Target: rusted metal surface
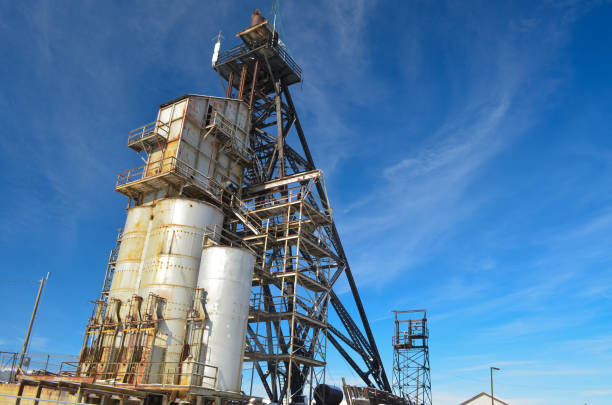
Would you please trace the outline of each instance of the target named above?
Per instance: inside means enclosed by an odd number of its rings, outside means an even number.
[[[247,67],[245,64],[242,68],[241,72],[239,88],[238,95],[238,99],[242,100],[244,96],[245,83],[247,71]]]
[[[90,377],[124,383],[157,384],[178,384],[181,377],[183,339],[187,315],[192,306],[200,262],[201,249],[205,228],[212,226],[222,226],[223,214],[220,209],[204,202],[181,198],[159,199],[151,204],[134,207],[129,210],[107,306],[104,311],[96,310],[90,321],[80,361],[75,367],[75,376]],[[200,375],[198,384],[211,377]],[[197,375],[191,374],[190,383],[198,379]],[[197,366],[195,371],[203,372],[204,366]],[[105,305],[105,301],[99,301],[98,305]]]
[[[180,194],[182,185],[172,181],[165,185],[163,181],[143,182],[144,179],[157,177],[161,174],[173,172],[179,164],[200,174],[200,182],[207,183],[206,178],[225,186],[232,184],[237,188],[242,184],[245,166],[250,162],[250,144],[249,140],[250,122],[250,113],[246,103],[233,99],[193,95],[187,95],[161,106],[156,121],[132,131],[128,139],[129,146],[138,151],[146,154],[146,165],[124,172],[119,175],[116,189],[140,203],[153,201],[164,196]]]
[[[230,98],[232,94],[233,82],[234,75],[232,71],[228,79],[228,86],[226,92],[226,98]]]
[[[259,9],[255,9],[251,16],[250,25],[251,27],[266,21],[266,18],[261,15],[261,11]]]
[[[127,303],[132,296],[138,293],[138,283],[139,275],[142,270],[142,258],[153,210],[152,206],[139,206],[128,209],[127,215],[116,264],[113,279],[109,293],[109,301],[117,299],[123,303]],[[122,305],[120,309],[120,316],[123,320],[128,314],[129,309],[126,305]]]
[[[201,249],[205,228],[212,225],[220,226],[223,221],[223,214],[220,209],[209,204],[180,198],[158,200],[154,205],[150,228],[148,245],[144,247],[143,268],[138,294],[143,297],[153,294],[163,298],[165,302],[163,318],[155,346],[156,350],[165,352],[163,358],[166,363],[178,365],[181,359],[186,317],[192,305],[200,265]]]
[[[251,90],[249,100],[249,108],[252,108],[253,106],[255,94],[255,90],[257,85],[257,79],[259,72],[259,59],[257,59],[253,67],[252,81],[251,86]]]
[[[347,405],[417,405],[406,398],[397,396],[389,392],[380,390],[370,387],[363,387],[347,385],[344,378],[342,378],[344,395]]]

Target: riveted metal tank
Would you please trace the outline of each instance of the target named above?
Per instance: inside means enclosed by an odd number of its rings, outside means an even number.
[[[206,364],[214,366],[218,369],[216,387],[208,386],[214,379],[215,370],[209,367],[204,370],[207,377],[203,382],[204,387],[225,391],[239,391],[241,382],[241,372],[249,310],[249,304],[255,257],[250,251],[239,248],[223,246],[212,246],[203,248],[197,286],[206,291],[206,308],[208,316],[202,342],[206,354],[205,359]]]
[[[127,303],[131,299],[134,294],[138,294],[138,277],[153,210],[151,206],[139,206],[128,209],[126,222],[123,231],[115,269],[109,294],[109,300],[117,299],[121,301],[120,316],[123,321],[129,310]]]
[[[153,210],[153,217],[143,260],[143,269],[140,282],[140,295],[145,299],[151,293],[165,298],[164,320],[160,325],[160,332],[154,345],[151,361],[164,361],[165,365],[163,370],[152,364],[150,382],[159,381],[162,374],[166,376],[163,382],[169,384],[178,372],[186,321],[186,316],[192,305],[198,274],[202,249],[203,236],[206,228],[214,225],[221,227],[223,219],[223,213],[219,208],[203,202],[181,198],[169,198],[156,201]]]

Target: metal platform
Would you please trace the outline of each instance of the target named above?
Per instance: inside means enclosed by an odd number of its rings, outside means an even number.
[[[274,79],[280,80],[287,86],[300,82],[302,78],[302,70],[289,54],[284,44],[278,40],[278,35],[272,31],[270,24],[267,21],[249,28],[236,35],[242,39],[244,43],[220,54],[217,62],[213,68],[226,80],[230,81],[230,76],[239,76],[246,66],[246,83],[252,83],[252,68],[258,60],[266,60],[269,67],[262,65],[258,71],[265,77],[257,79],[259,93],[269,94],[274,92]],[[233,85],[237,90],[239,85],[237,80]],[[269,77],[270,72],[274,77]]]
[[[127,146],[137,152],[147,151],[156,146],[161,146],[166,144],[169,133],[169,129],[168,125],[157,121],[155,121],[130,131],[128,138]]]
[[[184,163],[174,157],[169,157],[165,159],[135,168],[119,174],[117,180],[115,190],[131,198],[135,198],[140,194],[159,190],[171,186],[180,190],[182,194],[188,197],[210,200],[221,205],[221,197],[224,189],[212,179]]]

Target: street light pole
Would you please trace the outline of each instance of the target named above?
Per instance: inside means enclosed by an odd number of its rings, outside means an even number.
[[[492,405],[496,405],[494,403],[494,398],[493,381],[493,370],[495,370],[499,371],[500,369],[496,367],[490,367],[491,389],[491,401]]]

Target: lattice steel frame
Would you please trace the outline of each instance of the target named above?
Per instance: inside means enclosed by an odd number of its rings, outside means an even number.
[[[395,394],[408,400],[411,404],[422,405],[432,405],[428,340],[429,334],[427,324],[426,310],[413,310],[411,311],[393,311],[395,315],[393,343],[393,389]]]
[[[301,71],[278,40],[278,35],[264,25],[250,28],[238,34],[245,44],[231,49],[221,54],[214,68],[226,82],[226,96],[244,100],[252,108],[252,130],[251,134],[252,164],[247,170],[244,188],[236,193],[246,205],[226,227],[228,233],[241,235],[244,243],[259,254],[259,276],[254,279],[252,308],[247,336],[246,360],[253,362],[252,373],[257,373],[268,396],[274,402],[304,402],[307,389],[313,390],[316,383],[324,382],[326,337],[369,386],[391,391],[383,366],[333,219],[323,178],[315,166],[288,87],[301,81]],[[346,274],[363,326],[362,332],[331,288],[342,273]],[[346,332],[332,326],[327,327],[328,302],[331,302]],[[296,132],[302,152],[298,152],[286,142],[290,132]],[[262,216],[257,205],[265,201],[276,214]],[[353,358],[361,358],[365,364],[365,372]],[[289,208],[285,200],[297,199]],[[350,354],[345,347],[357,354]]]

